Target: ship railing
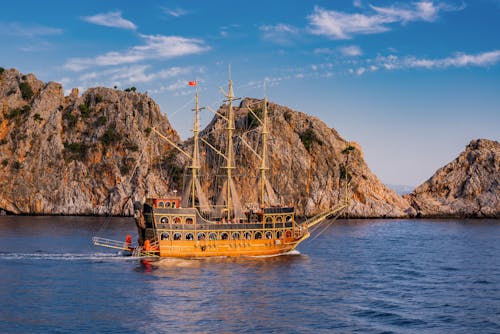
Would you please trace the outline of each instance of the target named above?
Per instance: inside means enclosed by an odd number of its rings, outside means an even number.
[[[100,237],[93,237],[92,240],[93,241],[93,245],[122,250],[129,250],[130,248],[130,243],[125,242],[116,240],[108,239]]]

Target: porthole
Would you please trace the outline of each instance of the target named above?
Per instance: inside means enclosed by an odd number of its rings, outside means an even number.
[[[193,224],[193,219],[191,218],[187,218],[186,220],[186,224]]]
[[[194,237],[192,233],[187,233],[185,237],[186,240],[194,240]]]
[[[262,239],[262,233],[260,232],[256,232],[254,238],[257,240]]]
[[[180,217],[175,217],[173,220],[175,224],[180,224],[181,222],[181,221]]]
[[[217,240],[217,233],[213,232],[209,234],[209,239],[212,240]]]
[[[165,203],[166,205],[165,204],[166,208],[170,208],[171,206],[170,202],[167,202]]]
[[[161,234],[161,240],[169,240],[170,238],[170,234],[167,232],[165,232]]]
[[[289,238],[290,238],[292,234],[290,230],[287,230],[286,233],[286,237]]]
[[[273,233],[270,231],[268,231],[265,233],[266,239],[272,239],[273,237]]]
[[[245,232],[244,234],[244,238],[247,240],[251,240],[252,238],[252,233],[250,232]]]
[[[164,202],[160,201],[158,205],[161,209],[162,208],[164,207]]]
[[[266,223],[272,223],[272,217],[267,217],[266,219]]]
[[[228,240],[229,238],[229,234],[225,232],[222,232],[221,235],[221,240]]]
[[[239,240],[240,238],[240,233],[238,232],[233,232],[232,235],[232,239],[235,240]]]
[[[282,217],[277,217],[276,221],[277,223],[281,223],[282,221]]]
[[[283,232],[281,231],[277,231],[276,233],[276,237],[277,239],[281,239],[283,235]]]
[[[206,234],[202,232],[201,232],[197,234],[197,239],[200,240],[205,240],[206,238]]]
[[[168,223],[168,218],[163,216],[164,217],[161,217],[160,221],[163,225],[164,224]]]
[[[286,216],[286,222],[292,222],[292,216]]]
[[[176,240],[181,240],[182,238],[182,234],[180,232],[176,232],[175,234],[174,232],[173,239]]]

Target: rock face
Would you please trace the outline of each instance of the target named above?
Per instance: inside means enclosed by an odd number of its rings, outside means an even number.
[[[133,92],[127,92],[104,88],[92,88],[79,97],[77,90],[73,90],[70,96],[65,97],[60,84],[52,82],[46,84],[36,79],[33,74],[23,75],[12,69],[0,72],[0,208],[15,214],[51,214],[132,215],[134,201],[167,193],[169,186],[163,171],[157,168],[161,156],[165,156],[168,146],[150,132],[153,126],[173,140],[178,141],[178,136],[155,102],[146,95]]]
[[[73,89],[70,95],[65,97],[60,84],[52,82],[45,84],[32,75],[23,75],[13,69],[0,72],[0,209],[17,214],[132,215],[134,201],[143,201],[146,197],[163,196],[173,190],[181,190],[188,163],[185,156],[172,149],[150,130],[154,127],[172,140],[178,142],[179,138],[155,102],[146,95],[104,88],[91,88],[80,96],[77,89]],[[332,207],[343,199],[347,174],[349,180],[351,204],[348,211],[349,217],[405,217],[413,212],[408,202],[383,185],[369,169],[364,161],[360,147],[356,144],[348,142],[318,119],[269,102],[270,143],[269,150],[270,181],[282,204],[292,204],[296,206],[298,214],[310,216]],[[235,183],[243,204],[258,202],[257,179],[260,161],[243,142],[240,137],[256,149],[259,144],[259,121],[249,113],[249,106],[260,116],[263,108],[262,100],[245,99],[236,110],[235,164],[240,167],[236,171]],[[202,186],[213,201],[221,189],[224,159],[212,150],[204,147],[202,155]],[[216,117],[200,135],[224,152],[226,144],[225,131],[226,125],[222,118]],[[180,144],[188,151],[192,149],[192,138]],[[219,112],[224,113],[224,105]]]
[[[440,169],[427,181],[415,189],[415,191],[406,197],[417,211],[419,216],[426,217],[493,217],[500,218],[500,143],[496,141],[479,139],[471,141],[464,151],[456,159]]]
[[[349,217],[404,217],[414,213],[408,202],[382,184],[365,163],[359,145],[345,141],[334,129],[329,128],[319,119],[270,102],[268,106],[269,112],[269,179],[282,204],[294,204],[299,215],[311,216],[332,207],[344,198],[344,191],[347,159],[349,159],[347,171],[350,181],[350,190],[351,204],[348,211]],[[257,179],[261,162],[242,141],[244,140],[254,148],[260,147],[260,123],[249,112],[249,107],[258,115],[262,114],[263,100],[245,99],[235,110],[235,146],[236,166],[241,166],[236,171],[235,183],[243,203],[258,203]],[[206,176],[201,182],[211,198],[215,199],[215,188],[219,189],[222,183],[218,175],[226,173],[220,167],[225,165],[225,160],[212,150],[208,148],[201,156],[202,164],[207,167],[201,171]],[[225,129],[227,123],[217,115],[200,135],[219,150],[225,153],[226,143]],[[186,158],[180,153],[169,159],[181,169],[187,165]],[[192,151],[192,139],[183,144],[187,151]],[[178,177],[170,180],[180,188],[182,179]],[[224,115],[226,107],[222,107],[218,112]]]

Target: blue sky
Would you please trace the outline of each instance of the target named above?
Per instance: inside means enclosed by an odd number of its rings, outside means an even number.
[[[318,117],[337,130],[347,139],[358,142],[370,167],[385,183],[418,185],[432,175],[437,169],[457,156],[472,138],[500,139],[500,0],[440,1],[320,1],[305,0],[275,1],[201,1],[25,1],[4,2],[0,14],[0,66],[36,74],[41,80],[61,82],[66,90],[101,86],[125,88],[135,86],[141,91],[147,91],[160,105],[182,137],[189,137],[192,121],[193,90],[186,83],[196,78],[200,83],[201,103],[215,108],[223,102],[218,88],[226,85],[228,63],[231,67],[236,96],[263,97],[262,81],[267,81],[267,94],[270,100]],[[205,124],[212,118],[208,113],[201,117]]]

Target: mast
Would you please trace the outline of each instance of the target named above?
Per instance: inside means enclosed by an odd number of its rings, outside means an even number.
[[[192,198],[191,207],[194,209],[195,205],[196,180],[198,175],[198,170],[200,169],[199,160],[199,112],[200,108],[199,107],[199,103],[198,86],[196,85],[195,105],[195,109],[192,110],[195,111],[195,115],[193,131],[193,137],[194,143],[193,145],[192,162],[190,167],[192,176],[191,185],[191,200]]]
[[[231,198],[231,189],[232,171],[235,167],[233,165],[233,132],[235,128],[234,122],[233,103],[234,96],[233,93],[233,87],[229,68],[229,88],[227,97],[229,102],[228,107],[228,112],[227,143],[227,150],[226,154],[227,158],[226,160],[227,180],[227,186],[226,193],[227,197],[226,201],[227,207],[227,220],[231,219],[231,207],[232,203]]]
[[[261,132],[262,140],[262,152],[260,172],[261,172],[260,183],[260,206],[262,209],[265,205],[265,198],[266,176],[266,171],[269,169],[267,165],[267,137],[268,133],[267,126],[267,112],[268,114],[267,105],[267,96],[265,96],[264,99],[262,133]]]

